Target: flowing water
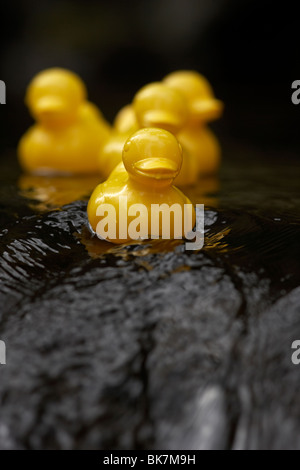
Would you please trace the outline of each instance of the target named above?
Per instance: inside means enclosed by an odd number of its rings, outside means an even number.
[[[300,225],[299,164],[287,156],[283,161],[242,146],[229,146],[224,152],[224,162],[219,176],[201,181],[194,187],[182,188],[194,203],[205,203],[205,245],[201,251],[185,251],[183,241],[147,241],[118,247],[93,237],[87,227],[86,206],[91,190],[101,181],[97,176],[80,178],[33,177],[21,174],[13,151],[2,159],[0,174],[0,339],[6,342],[8,364],[0,366],[0,448],[104,448],[108,449],[169,448],[300,448],[300,406],[297,394],[300,383],[300,370],[291,361],[291,343],[300,337],[299,247]]]

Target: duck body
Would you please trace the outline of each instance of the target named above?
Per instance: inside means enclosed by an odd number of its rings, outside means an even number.
[[[99,148],[110,134],[110,127],[96,106],[86,100],[86,92],[84,84],[77,75],[67,70],[54,68],[46,70],[37,75],[29,85],[26,95],[26,102],[32,115],[37,122],[25,134],[21,139],[18,148],[19,161],[25,171],[38,174],[49,173],[90,173],[98,171],[98,156]]]
[[[183,94],[179,91],[165,83],[159,82],[155,82],[147,85],[140,90],[135,96],[133,103],[133,108],[136,114],[137,120],[141,128],[149,126],[163,129],[170,132],[176,137],[182,148],[183,158],[181,169],[174,181],[175,185],[184,186],[193,184],[197,181],[198,171],[197,162],[193,154],[190,150],[187,142],[181,140],[181,132],[185,127],[188,117],[188,109],[187,102]]]
[[[71,174],[82,174],[98,172],[98,156],[99,148],[110,135],[110,129],[94,105],[87,102],[79,110],[77,118],[72,122],[58,128],[52,128],[39,123],[31,127],[25,134],[20,141],[18,149],[20,163],[24,170],[31,173],[42,174],[56,173]]]
[[[118,165],[122,162],[122,153],[125,143],[132,133],[133,132],[123,132],[121,133],[115,130],[113,130],[110,136],[105,142],[103,146],[101,146],[100,153],[98,160],[98,164],[101,174],[107,179],[111,173],[115,168]]]
[[[207,123],[219,118],[223,111],[223,103],[219,100],[215,99],[212,88],[207,80],[201,75],[194,71],[178,71],[168,75],[163,82],[172,88],[182,93],[185,97],[187,101],[189,110],[188,117],[184,126],[178,133],[177,138],[186,150],[190,157],[194,162],[193,166],[196,173],[196,178],[217,172],[219,168],[221,159],[221,151],[219,143],[215,135],[209,128]]]
[[[195,184],[197,182],[199,174],[199,165],[197,160],[194,156],[193,149],[190,145],[189,141],[181,138],[182,133],[180,131],[176,136],[182,148],[183,152],[183,161],[181,169],[178,175],[174,180],[174,184],[181,186],[186,186]]]
[[[127,139],[140,128],[137,122],[133,108],[131,105],[127,105],[121,109],[115,118],[113,125],[112,131],[109,137],[101,147],[99,153],[98,158],[99,168],[102,175],[107,178],[117,165],[122,162],[122,156],[123,148]]]
[[[181,171],[177,178],[176,183],[180,185],[183,184],[192,184],[196,182],[199,176],[203,176],[215,173],[218,171],[221,160],[221,149],[217,138],[211,130],[206,126],[186,126],[177,136],[183,147],[190,156],[189,160],[187,160],[186,165],[189,164],[189,168],[184,171],[184,167]],[[180,182],[181,172],[183,172],[184,177],[183,179],[183,183]]]
[[[97,226],[102,217],[96,215],[96,207],[105,204],[110,204],[115,208],[116,214],[116,235],[120,234],[120,212],[125,210],[127,213],[126,222],[128,227],[135,218],[135,215],[128,215],[128,209],[136,204],[143,205],[147,211],[147,224],[148,230],[147,235],[142,238],[146,239],[151,238],[151,219],[152,205],[159,205],[166,204],[171,207],[174,204],[179,204],[183,214],[185,204],[191,204],[190,200],[175,186],[170,186],[162,192],[158,192],[155,187],[145,190],[144,184],[140,184],[130,178],[122,163],[114,170],[110,178],[103,183],[97,186],[90,199],[88,206],[88,217],[92,230],[97,233]],[[126,238],[106,239],[111,242],[118,244],[129,242],[131,239],[128,234]],[[170,227],[170,238],[174,238],[174,227]],[[162,227],[160,226],[158,239],[162,234]],[[183,218],[182,220],[181,230],[184,234]],[[124,200],[119,198],[123,196]]]
[[[187,232],[184,223],[185,206],[189,206],[189,214],[190,218],[188,231],[192,230],[195,222],[195,211],[190,201],[179,189],[172,185],[172,181],[179,171],[182,159],[182,152],[181,148],[173,135],[160,129],[146,128],[136,132],[127,141],[123,150],[123,162],[118,165],[105,182],[97,186],[91,196],[87,210],[89,223],[93,231],[114,243],[124,243],[132,240],[129,231],[131,223],[139,223],[142,232],[142,224],[144,229],[142,238],[157,238],[164,236],[164,228],[162,219],[158,219],[159,223],[154,237],[152,223],[153,211],[157,211],[159,206],[162,211],[167,211],[175,204],[180,214],[178,219],[170,217],[169,228],[169,238],[183,238],[177,236],[179,223],[181,235]],[[99,230],[99,223],[103,218],[103,213],[99,214],[97,209],[107,204],[115,209],[113,217],[116,223],[115,236],[111,238]],[[135,210],[137,204],[143,209],[138,211],[139,222],[137,222]],[[126,215],[126,221],[119,222]]]

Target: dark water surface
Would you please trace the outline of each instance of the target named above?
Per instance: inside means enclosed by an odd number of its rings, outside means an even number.
[[[0,366],[0,447],[6,449],[21,448],[91,448],[104,449],[173,448],[177,449],[228,448],[250,449],[269,448],[300,448],[300,367],[291,363],[291,343],[300,338],[299,236],[300,226],[299,164],[287,156],[282,162],[243,146],[226,149],[220,178],[203,181],[196,187],[185,190],[194,203],[205,203],[205,247],[200,251],[185,251],[182,241],[158,241],[116,247],[93,238],[86,227],[86,206],[89,195],[99,178],[37,178],[21,175],[13,152],[4,157],[0,171],[0,339],[6,342],[8,364]],[[243,151],[243,165],[238,157]],[[249,165],[245,165],[245,151]]]

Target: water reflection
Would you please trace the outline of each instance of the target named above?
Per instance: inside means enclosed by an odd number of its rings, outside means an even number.
[[[23,174],[18,181],[18,186],[22,196],[30,200],[37,201],[33,208],[41,211],[50,209],[59,208],[76,200],[88,200],[91,193],[96,186],[104,180],[99,175],[85,176],[44,176]],[[218,207],[218,199],[217,194],[220,188],[219,178],[216,175],[211,177],[200,179],[196,185],[181,187],[180,188],[190,199],[195,204],[203,204],[210,207]]]
[[[40,176],[23,174],[18,181],[18,186],[21,193],[26,198],[37,202],[35,203],[29,203],[33,209],[44,211],[59,208],[76,200],[87,200],[92,191],[102,180],[99,175],[85,176]]]
[[[87,201],[94,188],[102,181],[100,175],[86,176],[43,176],[23,174],[18,181],[18,187],[22,196],[28,199],[28,204],[32,209],[40,211],[46,211],[58,209],[77,200],[82,200]],[[108,254],[127,259],[132,256],[145,256],[149,254],[172,252],[176,247],[185,243],[185,240],[160,240],[134,241],[125,245],[115,245],[99,239],[91,233],[87,226],[83,226],[81,233],[75,234],[85,247],[92,258],[98,258]],[[218,206],[218,199],[217,194],[220,188],[219,178],[215,176],[202,179],[195,185],[181,188],[194,204],[202,204],[214,208]],[[227,245],[223,240],[230,230],[228,228],[213,236],[208,236],[206,240],[206,248],[212,248],[218,246],[224,250]]]
[[[113,244],[103,240],[101,240],[89,230],[87,226],[84,226],[81,232],[76,234],[78,238],[85,247],[89,255],[93,258],[101,258],[105,255],[112,255],[123,259],[127,261],[133,256],[136,257],[143,257],[155,253],[157,254],[162,253],[173,252],[176,247],[184,243],[184,240],[150,240],[138,241],[134,240],[126,244],[119,245]]]

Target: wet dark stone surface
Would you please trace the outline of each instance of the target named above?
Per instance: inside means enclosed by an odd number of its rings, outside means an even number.
[[[300,232],[297,166],[293,162],[281,166],[259,160],[244,168],[237,160],[223,165],[218,194],[206,200],[206,235],[204,248],[197,252],[185,250],[181,242],[146,242],[126,247],[116,247],[92,238],[86,227],[86,197],[58,208],[36,197],[36,193],[18,189],[18,171],[11,162],[3,164],[0,204],[0,339],[6,342],[8,364],[0,366],[0,447],[6,449],[88,449],[185,449],[220,449],[300,448],[300,403],[298,397],[300,382],[300,367],[291,363],[291,343],[300,337],[299,240]],[[194,202],[204,202],[201,186],[187,190]]]

